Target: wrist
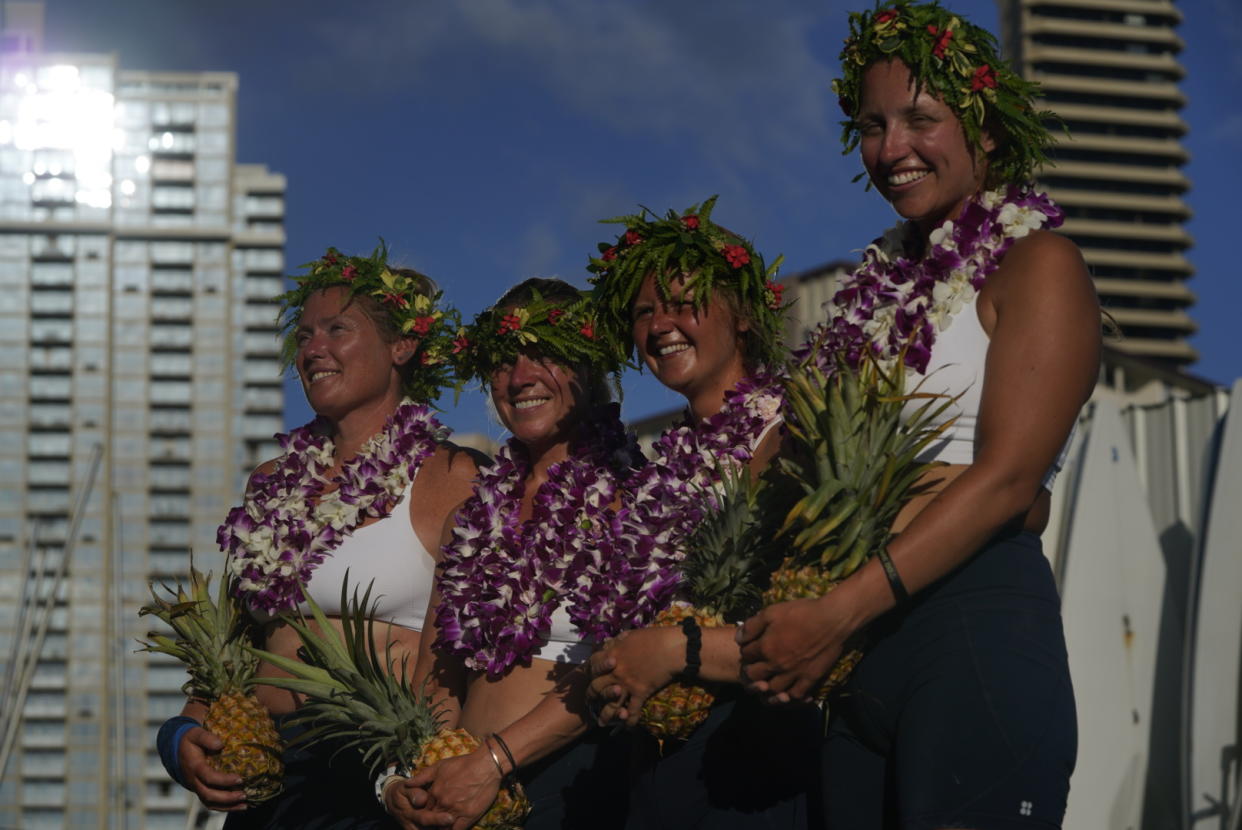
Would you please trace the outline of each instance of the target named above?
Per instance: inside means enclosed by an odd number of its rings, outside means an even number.
[[[183,779],[180,766],[180,743],[185,734],[191,729],[202,726],[199,721],[191,717],[183,715],[179,715],[168,719],[160,728],[157,734],[157,749],[161,762],[171,778],[181,786],[186,787],[186,783]]]
[[[871,622],[896,606],[896,600],[879,561],[868,561],[864,566],[842,582],[833,590],[819,600],[822,606],[832,608],[832,614],[837,626],[849,636],[864,628]]]
[[[385,796],[392,786],[406,777],[403,770],[393,763],[379,773],[375,780],[375,796],[381,807],[388,811],[388,807]]]

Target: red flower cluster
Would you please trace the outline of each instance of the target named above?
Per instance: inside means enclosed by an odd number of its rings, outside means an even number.
[[[357,270],[355,266],[351,265],[346,265],[341,272],[341,276],[344,280],[351,281],[357,276]]]
[[[681,220],[683,225],[686,229],[693,230],[698,229],[700,225],[699,217],[695,215],[686,215],[688,216],[683,216]]]
[[[337,254],[333,249],[329,249],[325,254],[322,259],[325,264],[331,266],[335,266],[338,261]]]
[[[943,59],[950,41],[953,35],[952,30],[946,28],[942,31],[932,23],[927,26],[927,31],[936,38],[935,42],[932,49],[932,54],[939,59]]]
[[[748,252],[744,246],[740,245],[729,245],[724,247],[722,252],[729,263],[734,269],[739,269],[750,262],[750,257]]]
[[[387,304],[396,306],[400,308],[405,308],[409,306],[409,300],[401,295],[390,292],[382,294],[382,301]]]
[[[558,308],[548,310],[547,317],[549,324],[556,325],[561,317],[566,313],[564,309]]]
[[[783,285],[775,282],[768,282],[766,288],[769,293],[768,304],[772,310],[779,310],[782,304]]]
[[[469,348],[470,346],[470,340],[464,335],[460,335],[452,340],[452,353],[457,354]]]
[[[898,12],[892,8],[878,13],[874,16],[874,23],[877,25],[882,25],[895,18],[898,16]]]
[[[412,325],[411,330],[416,334],[420,336],[427,335],[435,321],[434,317],[430,316],[420,316],[415,319]]]
[[[996,88],[998,83],[995,71],[989,65],[985,64],[976,69],[972,78],[971,85],[972,91],[977,92],[984,88]]]
[[[579,331],[580,334],[589,339],[594,339],[594,331],[593,322],[588,320],[581,327]]]
[[[625,244],[632,246],[641,243],[643,240],[642,236],[635,230],[627,230],[625,236]]]
[[[617,253],[617,246],[611,246],[602,253],[601,258],[606,261],[611,261],[616,259]]]
[[[510,314],[503,317],[498,326],[498,333],[502,335],[519,330],[522,325],[521,318],[514,314]]]

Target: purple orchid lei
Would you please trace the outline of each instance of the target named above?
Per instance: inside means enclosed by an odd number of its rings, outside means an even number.
[[[277,438],[284,452],[270,473],[254,473],[248,485],[243,504],[232,509],[217,532],[217,542],[227,556],[229,569],[235,577],[235,595],[253,610],[274,613],[293,610],[304,598],[304,588],[316,566],[367,519],[386,517],[399,502],[405,489],[448,432],[425,405],[406,399],[398,406],[381,431],[368,440],[357,455],[344,463],[339,473],[329,479],[325,472],[332,467],[334,448],[325,419],[320,418]]]
[[[926,256],[907,256],[914,246],[914,227],[904,221],[867,246],[862,264],[844,280],[842,285],[825,307],[828,321],[819,325],[805,344],[794,352],[796,360],[814,356],[823,362],[834,354],[842,354],[854,366],[868,346],[882,364],[891,364],[904,351],[904,363],[920,374],[925,373],[937,334],[946,327],[961,308],[971,302],[1014,241],[1037,229],[1060,227],[1065,214],[1046,194],[1012,184],[1005,189],[981,192],[972,197],[955,220],[948,220],[930,233]]]
[[[606,572],[587,574],[585,600],[577,607],[590,612],[574,618],[581,632],[599,642],[624,630],[648,624],[673,600],[682,583],[680,564],[686,554],[686,542],[704,518],[717,508],[714,497],[724,466],[748,464],[764,431],[779,418],[783,399],[777,377],[762,370],[744,379],[726,394],[723,408],[717,413],[694,424],[689,413],[681,422],[665,431],[653,446],[654,461],[634,473],[623,487],[623,508],[617,515]]]
[[[547,479],[534,494],[531,518],[520,521],[521,501],[531,466],[525,446],[512,439],[498,452],[495,463],[481,472],[471,498],[459,510],[452,541],[445,545],[437,585],[442,600],[436,610],[436,650],[462,657],[466,666],[498,679],[514,664],[530,665],[534,651],[547,639],[554,610],[563,605],[581,630],[591,611],[583,605],[594,593],[594,579],[607,577],[617,519],[613,507],[623,482],[644,460],[636,442],[621,422],[619,405],[609,404],[583,420],[569,446],[569,457],[548,467]]]

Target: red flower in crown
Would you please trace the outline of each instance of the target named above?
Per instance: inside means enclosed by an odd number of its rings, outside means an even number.
[[[323,257],[322,260],[326,265],[333,266],[337,265],[338,259],[337,254],[335,250],[330,248]]]
[[[583,324],[579,330],[580,334],[589,339],[594,339],[594,329],[592,321],[588,320]]]
[[[985,64],[976,69],[972,78],[971,85],[972,91],[979,91],[984,88],[996,88],[998,83],[995,71],[989,65]]]
[[[766,289],[768,294],[767,301],[768,306],[773,310],[779,310],[782,303],[783,285],[775,282],[767,282]]]
[[[347,265],[342,269],[341,274],[342,279],[349,281],[352,281],[357,275],[357,270],[355,266],[351,265]]]
[[[735,269],[739,269],[750,262],[750,257],[748,252],[744,246],[740,245],[728,245],[723,248],[723,253],[731,266]]]
[[[425,336],[430,330],[436,319],[431,316],[422,316],[416,318],[411,326],[411,330],[416,334],[420,336]]]
[[[643,240],[642,236],[636,231],[631,229],[626,231],[624,239],[626,244],[632,246],[641,243]]]
[[[498,333],[502,335],[519,330],[522,326],[522,322],[520,317],[514,314],[510,314],[503,317],[500,322],[498,328]]]
[[[548,311],[547,318],[549,324],[556,325],[561,317],[566,313],[564,309],[560,308],[553,308]]]
[[[927,26],[927,31],[936,38],[935,42],[932,49],[932,54],[942,60],[945,56],[946,50],[953,35],[952,30],[946,28],[942,31],[932,23]]]
[[[405,308],[409,306],[409,300],[398,294],[390,292],[385,292],[381,298],[384,303],[395,306],[399,308]]]
[[[464,335],[459,335],[452,340],[452,353],[457,354],[469,348],[470,346],[470,340]]]
[[[601,258],[606,261],[611,261],[616,259],[617,253],[617,246],[611,246],[602,253]]]
[[[699,217],[695,215],[688,215],[681,218],[681,220],[684,227],[690,230],[698,229],[700,225]]]
[[[882,25],[895,18],[898,16],[898,12],[892,8],[878,13],[874,16],[874,23],[877,25]]]

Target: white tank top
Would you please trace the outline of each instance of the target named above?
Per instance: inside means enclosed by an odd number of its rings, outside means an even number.
[[[919,456],[918,461],[941,461],[949,464],[968,465],[974,462],[976,432],[981,403],[985,361],[990,340],[979,320],[977,305],[979,295],[978,291],[969,305],[964,305],[945,328],[936,337],[925,375],[908,369],[906,387],[908,393],[917,386],[923,392],[958,396],[933,423],[938,425],[956,417],[955,421]],[[1073,435],[1072,431],[1054,463],[1044,476],[1043,485],[1050,492],[1056,476],[1065,462]],[[925,402],[916,400],[906,404],[904,410],[908,416]]]

